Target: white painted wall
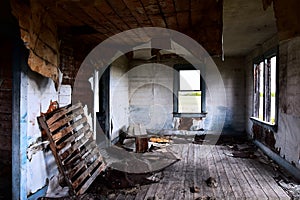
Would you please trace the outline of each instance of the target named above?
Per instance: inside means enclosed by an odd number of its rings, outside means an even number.
[[[121,56],[111,64],[110,75],[110,106],[111,130],[111,138],[112,140],[119,136],[119,131],[122,130],[126,131],[129,125],[128,118],[128,110],[129,106],[128,93],[128,76],[127,72],[128,68],[128,62],[126,56]]]
[[[173,99],[173,82],[174,70],[166,65],[155,63],[150,63],[146,64],[142,64],[134,67],[128,72],[129,84],[129,124],[140,124],[149,129],[161,130],[164,129],[170,129],[172,125]]]
[[[22,161],[22,172],[20,173],[26,174],[26,177],[21,177],[22,182],[26,183],[26,194],[27,196],[34,193],[46,185],[46,180],[51,181],[58,177],[59,172],[53,155],[49,148],[46,150],[45,148],[49,142],[41,142],[41,132],[36,118],[43,112],[47,112],[50,102],[50,100],[55,101],[57,100],[63,106],[70,102],[71,96],[71,88],[68,86],[63,86],[60,91],[56,91],[54,83],[51,79],[42,76],[28,69],[22,72],[21,79],[21,136],[21,148],[25,148],[26,150],[22,150],[26,155]]]

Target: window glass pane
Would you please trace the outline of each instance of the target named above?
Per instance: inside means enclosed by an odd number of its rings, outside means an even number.
[[[271,105],[270,122],[274,124],[275,124],[275,120],[276,106],[276,56],[275,56],[271,58]]]
[[[259,79],[259,94],[260,96],[259,101],[259,114],[258,118],[262,120],[263,120],[263,116],[264,102],[264,64],[262,61],[259,65],[259,71],[260,69],[259,76],[260,76]]]
[[[181,70],[179,71],[180,79],[180,83],[179,90],[200,90],[200,70]]]
[[[178,112],[181,113],[200,113],[201,111],[201,91],[188,92],[186,91],[179,91],[178,98]]]

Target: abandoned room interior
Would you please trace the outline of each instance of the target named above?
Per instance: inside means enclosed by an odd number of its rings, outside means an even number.
[[[300,199],[300,16],[298,0],[83,0],[3,0],[0,6],[1,33],[0,86],[0,199],[177,199]]]

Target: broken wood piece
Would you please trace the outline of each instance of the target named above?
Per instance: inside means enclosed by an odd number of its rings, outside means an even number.
[[[194,187],[190,187],[190,192],[195,193],[199,193],[200,192],[200,188],[196,186],[192,186]]]
[[[212,187],[215,188],[219,185],[218,184],[215,178],[214,177],[210,177],[204,181],[206,182],[206,183],[208,187]]]
[[[137,136],[135,140],[136,152],[137,153],[143,153],[147,151],[148,149],[148,137],[145,137]]]

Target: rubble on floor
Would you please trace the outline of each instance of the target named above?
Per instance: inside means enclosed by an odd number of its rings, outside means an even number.
[[[228,151],[223,153],[225,154],[225,155],[238,158],[253,159],[257,160],[259,162],[269,168],[269,170],[273,175],[273,177],[279,186],[283,188],[291,198],[292,199],[300,199],[300,183],[297,183],[295,179],[284,170],[276,163],[265,154],[259,149],[251,142],[250,141],[246,141],[246,142],[238,144],[228,144],[224,143],[223,146],[224,145],[228,147]]]
[[[218,184],[215,178],[214,177],[210,177],[204,181],[206,182],[206,183],[208,187],[212,187],[215,188],[219,185]]]
[[[297,199],[299,200],[300,198],[300,185],[289,181],[287,182],[284,181],[284,180],[280,180],[276,182],[288,193],[288,195],[292,197],[292,199]]]
[[[195,143],[196,136],[187,138],[178,136],[148,136],[155,139],[149,139],[148,151],[144,153],[137,153],[133,150],[127,147],[128,151],[124,151],[124,144],[128,145],[125,138],[123,145],[115,146],[104,150],[107,152],[100,152],[105,158],[108,154],[109,156],[110,163],[108,163],[109,168],[96,179],[85,194],[75,197],[78,199],[106,199],[110,200],[119,198],[123,196],[127,198],[131,196],[133,200],[145,187],[154,183],[161,183],[164,176],[164,169],[177,161],[180,157],[178,156],[176,151],[171,151],[173,145],[177,145],[191,143]],[[243,159],[253,159],[270,168],[278,184],[290,195],[292,199],[300,199],[300,186],[292,182],[285,172],[281,170],[279,166],[271,160],[250,141],[246,140],[245,138],[221,137],[217,144],[225,147],[223,151],[225,155]],[[189,185],[182,191],[189,193],[197,193],[196,199],[203,200],[215,199],[216,198],[200,193],[203,186],[197,185]],[[211,177],[204,177],[203,182],[209,189],[220,188],[218,181],[219,177],[209,176]],[[124,164],[127,166],[125,170],[119,170],[113,166],[118,167],[120,165],[124,166]],[[146,199],[160,199],[154,194],[147,197]],[[205,135],[197,138],[203,140],[201,144],[205,141]],[[74,197],[59,198],[65,200],[70,199],[74,199]],[[141,164],[147,163],[147,166],[143,166]],[[144,170],[143,167],[148,168],[150,170]],[[134,146],[134,139],[131,141]],[[142,166],[140,171],[138,166]],[[46,200],[48,198],[40,198]]]
[[[136,174],[131,174],[124,172],[111,169],[107,169],[105,173],[99,176],[92,184],[85,194],[79,195],[75,197],[75,196],[56,198],[55,199],[67,200],[80,199],[78,200],[99,199],[112,200],[116,198],[121,195],[130,195],[135,196],[141,189],[142,185],[146,185],[159,182],[163,177],[163,173],[161,172],[154,173]],[[43,197],[39,200],[50,200],[55,198]]]

